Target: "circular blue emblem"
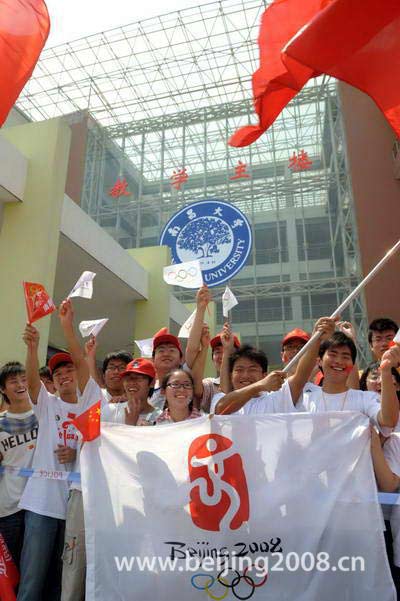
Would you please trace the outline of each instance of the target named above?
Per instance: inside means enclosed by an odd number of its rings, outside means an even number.
[[[173,264],[200,259],[204,282],[211,287],[219,285],[233,277],[244,267],[252,246],[252,236],[250,224],[244,214],[233,205],[216,199],[193,202],[173,215],[163,229],[160,239],[160,245],[170,246]]]

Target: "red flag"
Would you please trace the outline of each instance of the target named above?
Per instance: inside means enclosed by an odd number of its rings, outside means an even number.
[[[19,576],[18,571],[15,565],[2,535],[0,533],[0,597],[1,601],[15,601],[16,598],[14,590],[19,581]]]
[[[0,0],[0,126],[3,124],[8,114],[31,75],[49,34],[50,23],[47,8],[43,0]]]
[[[101,401],[99,400],[85,411],[70,422],[81,432],[84,441],[91,441],[100,436]]]
[[[332,0],[279,0],[275,0],[266,10],[263,15],[258,41],[260,50],[260,67],[253,75],[253,91],[255,110],[259,118],[259,124],[242,127],[230,137],[229,144],[233,146],[246,146],[258,139],[275,120],[283,109],[311,77],[315,75],[314,70],[294,62],[288,67],[282,60],[281,50],[301,28]]]
[[[53,301],[46,291],[44,287],[40,284],[29,282],[23,282],[23,284],[28,318],[29,325],[41,318],[57,310]]]
[[[398,136],[400,135],[400,0],[336,0],[312,19],[299,36],[290,42],[284,53],[287,58],[299,61],[310,68],[333,76],[363,91],[375,101]]]

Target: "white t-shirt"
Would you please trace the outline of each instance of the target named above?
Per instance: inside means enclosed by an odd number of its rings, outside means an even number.
[[[38,432],[38,423],[33,411],[30,410],[23,413],[19,413],[4,412],[0,418],[0,452],[3,457],[1,465],[5,467],[31,468]],[[26,478],[6,470],[0,477],[0,517],[5,517],[14,514],[19,510],[18,505],[26,483]]]
[[[381,408],[380,398],[379,394],[371,391],[364,391],[352,389],[348,389],[348,391],[336,394],[332,394],[324,392],[321,387],[308,382],[303,388],[303,392],[297,404],[297,410],[313,413],[321,413],[329,411],[350,411],[363,413],[368,416],[384,435],[389,436],[393,430],[392,428],[382,427],[378,424],[377,416]]]
[[[383,447],[383,452],[387,462],[392,472],[400,478],[400,433],[392,433],[386,441]],[[394,505],[392,509],[390,519],[393,541],[393,560],[395,565],[400,567],[400,506]]]
[[[32,467],[49,471],[73,471],[75,464],[60,464],[55,453],[58,445],[67,446],[77,449],[78,443],[78,435],[76,429],[71,423],[72,419],[86,410],[101,399],[101,390],[95,381],[90,377],[82,395],[78,395],[78,403],[68,403],[63,401],[58,397],[47,392],[45,386],[41,383],[37,404],[32,406],[39,423],[39,432]],[[30,478],[27,483],[20,502],[19,508],[28,510],[38,514],[60,519],[66,519],[66,506],[69,488],[68,482],[64,480],[54,480],[38,478]]]
[[[278,391],[268,392],[267,391],[263,392],[257,397],[251,399],[238,411],[234,413],[244,415],[271,413],[282,413],[295,412],[296,410],[293,404],[289,383],[286,381]],[[213,413],[218,401],[226,395],[223,393],[217,393],[212,399],[210,412]]]

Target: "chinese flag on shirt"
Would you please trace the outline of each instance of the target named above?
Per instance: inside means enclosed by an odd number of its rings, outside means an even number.
[[[31,75],[49,34],[50,22],[47,8],[43,0],[0,0],[0,126],[3,124],[8,114]]]
[[[44,287],[40,284],[29,282],[23,282],[23,284],[28,318],[29,325],[41,318],[57,310],[53,301],[46,291]]]
[[[15,601],[16,598],[14,590],[19,581],[19,574],[2,535],[0,533],[0,597],[1,601]]]
[[[85,411],[70,422],[81,432],[84,441],[91,441],[100,436],[101,401],[99,400]]]

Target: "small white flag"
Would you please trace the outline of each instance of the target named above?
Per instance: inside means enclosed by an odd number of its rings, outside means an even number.
[[[181,327],[178,334],[178,338],[188,338],[193,325],[197,309],[193,311],[193,312]]]
[[[398,344],[400,344],[400,328],[393,339],[393,343],[394,342]]]
[[[92,336],[96,337],[104,326],[108,321],[108,318],[103,318],[103,319],[84,321],[80,322],[78,327],[82,337],[87,337],[92,335]]]
[[[88,271],[84,271],[78,280],[69,294],[67,298],[78,297],[86,298],[87,299],[91,299],[93,294],[93,280],[96,275],[95,273]]]
[[[200,262],[199,260],[198,260],[175,264],[165,267],[164,266],[163,279],[167,284],[180,286],[186,288],[192,288],[194,289],[199,288],[203,285],[203,281]]]
[[[150,339],[136,340],[135,341],[135,342],[139,349],[140,349],[141,357],[148,357],[146,358],[152,357],[153,345],[153,338],[148,338]]]
[[[236,298],[228,286],[227,286],[222,296],[223,312],[223,316],[227,318],[229,314],[229,311],[238,304],[238,302]]]

